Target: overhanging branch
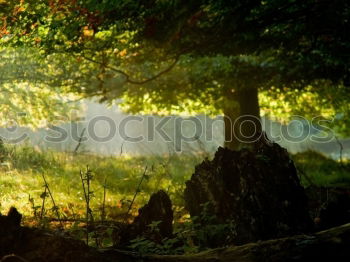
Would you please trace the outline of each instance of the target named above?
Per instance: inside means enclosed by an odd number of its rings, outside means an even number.
[[[132,84],[139,85],[145,84],[154,80],[166,73],[172,70],[175,66],[179,60],[181,54],[177,55],[172,63],[165,69],[159,72],[153,76],[149,78],[147,78],[143,80],[136,80],[132,79],[130,75],[123,71],[114,67],[109,65],[105,65],[105,64],[99,61],[93,59],[82,54],[81,55],[85,60],[101,65],[105,66],[105,68],[109,69],[124,76],[125,78],[125,82]]]

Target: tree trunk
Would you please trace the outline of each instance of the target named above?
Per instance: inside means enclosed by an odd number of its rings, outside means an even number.
[[[232,106],[231,103],[227,103],[224,107],[225,140],[225,146],[231,149],[236,150],[242,147],[249,146],[252,142],[256,141],[257,137],[261,134],[262,128],[260,118],[260,110],[258,98],[258,89],[254,87],[250,87],[248,88],[243,88],[236,91],[234,96],[233,94],[227,96],[228,100],[232,102],[232,104],[238,104],[238,107]]]
[[[233,124],[235,120],[239,117],[239,113],[238,108],[225,107],[224,112],[224,125],[225,139],[224,146],[230,149],[234,150],[238,150],[240,146],[239,140],[238,140],[236,135],[237,131],[233,130],[234,126]]]

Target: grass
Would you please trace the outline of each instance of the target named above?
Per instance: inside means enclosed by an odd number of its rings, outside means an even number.
[[[168,192],[178,213],[183,214],[183,200],[182,196],[185,185],[185,181],[189,179],[194,170],[195,165],[201,162],[205,156],[191,156],[185,155],[137,157],[103,157],[91,155],[74,155],[66,153],[52,152],[41,152],[31,147],[0,146],[0,212],[5,213],[12,206],[16,206],[25,217],[28,224],[35,212],[39,211],[42,204],[41,196],[44,190],[43,174],[45,176],[52,192],[55,201],[63,218],[83,218],[85,214],[85,205],[83,191],[79,174],[80,170],[86,170],[87,166],[92,170],[93,174],[92,186],[93,196],[91,204],[95,219],[100,219],[102,212],[101,208],[103,199],[104,182],[107,181],[106,218],[116,220],[121,219],[128,208],[146,166],[148,167],[147,178],[143,182],[132,209],[132,214],[136,214],[139,207],[143,205],[152,193],[162,189]],[[292,156],[299,170],[306,174],[309,180],[302,176],[303,183],[307,186],[311,182],[317,185],[326,186],[350,184],[349,164],[342,165],[316,152],[309,151]],[[56,217],[51,200],[47,197],[46,201],[47,215],[51,217]]]
[[[342,164],[335,160],[328,158],[324,155],[320,153],[313,151],[307,151],[305,152],[296,154],[292,156],[298,170],[300,171],[303,184],[306,186],[310,185],[310,182],[315,185],[320,186],[328,186],[326,187],[336,186],[341,187],[350,185],[350,165],[349,161],[346,161]],[[306,174],[307,178],[302,174]]]
[[[101,208],[103,199],[104,183],[107,185],[106,212],[107,219],[116,219],[121,218],[128,208],[133,197],[145,168],[147,166],[147,178],[143,181],[132,210],[133,214],[137,213],[138,208],[144,204],[152,193],[162,189],[168,192],[178,210],[183,206],[182,194],[186,180],[190,177],[194,170],[194,166],[204,158],[177,155],[160,157],[136,157],[132,158],[127,156],[117,157],[102,157],[91,155],[77,155],[55,152],[42,152],[30,147],[5,147],[0,152],[0,212],[5,213],[12,206],[16,206],[21,213],[28,218],[33,217],[35,211],[39,211],[42,204],[41,196],[44,191],[43,175],[45,176],[55,201],[61,212],[61,217],[83,218],[85,210],[84,196],[79,174],[81,170],[85,171],[88,165],[93,173],[92,187],[93,195],[91,206],[96,218],[99,219],[102,212]],[[45,204],[48,209],[53,207],[48,197]],[[47,216],[55,217],[53,210],[48,210]]]

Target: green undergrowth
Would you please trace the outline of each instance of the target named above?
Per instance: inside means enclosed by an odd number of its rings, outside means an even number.
[[[85,172],[88,166],[92,173],[91,192],[92,190],[91,208],[96,220],[100,220],[104,211],[107,220],[118,220],[125,219],[124,215],[129,208],[132,199],[136,196],[130,214],[130,218],[137,213],[138,208],[145,204],[151,194],[161,189],[169,193],[176,210],[176,218],[180,220],[184,214],[183,192],[186,182],[194,171],[194,167],[204,159],[203,155],[194,156],[184,155],[133,157],[128,156],[106,157],[91,155],[75,155],[67,153],[49,151],[43,152],[29,146],[0,146],[0,212],[5,214],[11,206],[16,206],[25,217],[25,221],[30,222],[32,217],[39,217],[43,200],[44,184],[43,175],[46,179],[53,198],[59,210],[60,218],[66,219],[71,218],[85,218],[85,205],[83,189],[79,174],[81,170]],[[349,163],[342,164],[315,152],[309,151],[292,156],[298,169],[304,185],[315,184],[321,186],[345,186],[350,184]],[[45,194],[45,215],[53,218],[57,216],[50,197]],[[102,211],[103,203],[104,187],[106,187],[105,207]],[[146,176],[142,176],[147,167]],[[141,187],[138,186],[142,178]]]
[[[0,212],[5,214],[11,206],[16,206],[21,213],[28,218],[40,213],[45,186],[43,176],[45,177],[56,205],[59,209],[61,218],[83,218],[85,214],[85,205],[84,194],[79,171],[85,172],[88,167],[92,172],[91,192],[92,191],[91,207],[96,220],[100,219],[102,212],[104,189],[106,187],[105,208],[106,220],[115,220],[124,219],[132,199],[136,196],[129,216],[137,213],[138,208],[145,204],[151,194],[161,189],[168,192],[177,211],[182,214],[183,201],[182,194],[186,180],[190,177],[194,170],[195,165],[201,162],[203,157],[190,157],[183,155],[140,157],[121,156],[117,157],[104,157],[92,155],[75,155],[67,153],[49,151],[45,153],[30,147],[15,147],[5,146],[0,153],[1,164],[0,169]],[[49,209],[53,207],[51,198],[46,194],[46,215],[54,217],[56,213]],[[142,178],[141,187],[138,186]],[[143,176],[145,169],[147,173]]]
[[[344,159],[342,163],[333,159],[329,158],[322,154],[314,151],[307,151],[305,152],[296,154],[292,156],[304,186],[314,185],[318,186],[333,187],[346,187],[350,186],[350,162]]]

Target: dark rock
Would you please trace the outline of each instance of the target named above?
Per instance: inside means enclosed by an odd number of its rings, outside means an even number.
[[[9,253],[11,250],[13,246],[13,242],[15,242],[21,234],[21,230],[20,226],[22,215],[18,212],[16,208],[12,207],[11,207],[7,215],[7,216],[0,215],[0,254],[5,253]]]
[[[127,245],[132,240],[138,237],[144,237],[148,239],[157,243],[161,243],[164,238],[171,238],[173,231],[172,225],[173,221],[173,215],[172,204],[170,199],[166,192],[161,190],[156,193],[152,194],[149,201],[146,205],[139,209],[139,214],[130,225],[122,226],[117,229],[114,233],[114,245],[119,247]],[[151,224],[157,224],[153,229]]]
[[[22,217],[22,216],[15,207],[11,207],[7,215],[8,224],[9,223],[10,223],[12,227],[19,227],[21,223]]]
[[[15,228],[19,228],[21,223],[22,215],[19,213],[15,207],[11,207],[7,215],[5,216],[4,216],[0,214],[0,235],[3,235],[8,232],[13,230]]]
[[[104,257],[96,250],[88,246],[82,241],[64,237],[57,233],[33,228],[21,227],[20,225],[22,216],[15,208],[11,208],[7,216],[0,215],[0,255],[1,261],[22,261],[19,259],[24,259],[24,261],[33,261],[37,262],[41,261],[52,262],[65,261],[69,262],[108,261],[108,259]],[[13,256],[9,255],[11,254],[16,254]]]
[[[255,145],[252,150],[244,149],[236,152],[226,148],[219,148],[212,161],[206,160],[196,167],[195,171],[190,180],[186,182],[185,197],[186,207],[192,216],[200,216],[206,206],[206,212],[216,217],[215,223],[226,223],[230,221],[233,225],[230,243],[240,244],[291,235],[310,231],[312,222],[308,212],[306,195],[297,175],[296,169],[286,150],[275,143],[270,143],[264,136]],[[200,223],[206,224],[205,220]]]
[[[139,211],[139,215],[135,219],[132,224],[136,234],[140,235],[150,230],[149,225],[154,222],[160,222],[157,226],[157,236],[154,236],[154,240],[168,238],[172,236],[172,230],[173,215],[172,204],[168,194],[161,190],[156,193],[152,195],[148,203],[143,207]]]

